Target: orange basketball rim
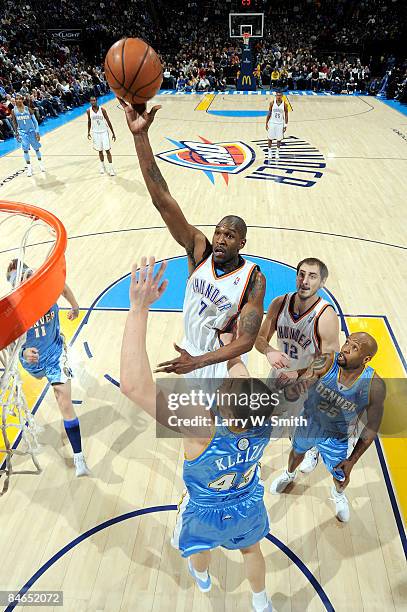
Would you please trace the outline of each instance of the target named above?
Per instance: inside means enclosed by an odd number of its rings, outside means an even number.
[[[23,334],[47,312],[58,299],[62,292],[65,284],[66,273],[65,252],[67,244],[67,233],[61,221],[53,214],[38,207],[21,203],[0,200],[0,213],[7,213],[20,215],[45,222],[55,235],[55,242],[45,262],[27,279],[5,296],[0,298],[0,351]],[[6,274],[5,270],[0,272]]]

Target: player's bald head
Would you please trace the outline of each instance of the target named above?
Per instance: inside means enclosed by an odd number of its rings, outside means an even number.
[[[246,238],[247,230],[247,226],[245,222],[241,217],[234,215],[227,215],[218,223],[218,227],[222,225],[226,226],[234,230],[239,234],[240,238]]]
[[[351,340],[355,342],[360,345],[364,357],[369,356],[373,358],[377,352],[378,348],[377,342],[371,335],[366,332],[355,332],[350,335]]]

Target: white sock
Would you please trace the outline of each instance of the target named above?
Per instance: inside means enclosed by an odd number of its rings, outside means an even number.
[[[268,159],[271,159],[272,155],[272,149],[270,146],[268,149]]]
[[[268,600],[266,590],[262,590],[264,591],[258,593],[252,592],[252,599],[253,607],[255,608],[256,612],[263,612],[267,606],[268,604]]]
[[[287,476],[291,478],[295,476],[296,474],[296,470],[292,471],[294,472],[289,472],[287,468],[286,472]]]

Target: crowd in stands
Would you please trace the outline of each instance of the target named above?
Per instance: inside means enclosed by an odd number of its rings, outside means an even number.
[[[240,69],[242,41],[230,38],[228,15],[232,8],[231,2],[219,3],[208,0],[129,0],[125,4],[120,0],[89,0],[85,3],[69,0],[53,3],[43,0],[25,0],[21,3],[3,0],[0,18],[0,139],[8,137],[12,132],[9,118],[15,94],[22,93],[40,121],[86,102],[91,95],[100,95],[108,91],[102,68],[103,56],[110,44],[124,36],[138,36],[148,41],[160,54],[164,70],[163,88],[194,91],[221,90],[234,86]],[[335,93],[360,91],[364,93],[377,94],[387,72],[388,89],[393,97],[403,100],[406,94],[406,68],[389,53],[375,54],[372,45],[375,41],[391,47],[402,35],[400,15],[402,0],[287,0],[283,6],[263,0],[252,0],[257,12],[264,12],[265,29],[262,38],[251,40],[254,74],[259,87],[268,88],[326,90]],[[81,29],[81,40],[74,44],[65,42],[48,30],[60,28]]]

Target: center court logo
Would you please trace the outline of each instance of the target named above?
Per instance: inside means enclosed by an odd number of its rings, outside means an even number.
[[[239,141],[231,142],[213,143],[201,137],[201,141],[178,141],[168,138],[167,139],[178,148],[169,151],[157,154],[157,157],[171,163],[191,169],[203,171],[214,185],[214,173],[220,173],[228,185],[228,175],[232,175],[240,173],[251,165],[255,158],[255,153],[249,146]]]
[[[212,143],[200,136],[200,141],[179,141],[167,138],[176,148],[156,155],[157,157],[169,163],[195,170],[203,171],[213,184],[215,184],[214,173],[220,173],[227,185],[230,175],[241,174],[256,162],[258,166],[242,177],[246,179],[269,180],[280,184],[301,187],[313,187],[323,174],[326,164],[323,155],[317,149],[307,142],[294,136],[285,137],[281,146],[279,160],[273,158],[268,164],[267,157],[267,139],[253,141],[249,144],[256,146],[256,151],[249,145],[240,141]]]

